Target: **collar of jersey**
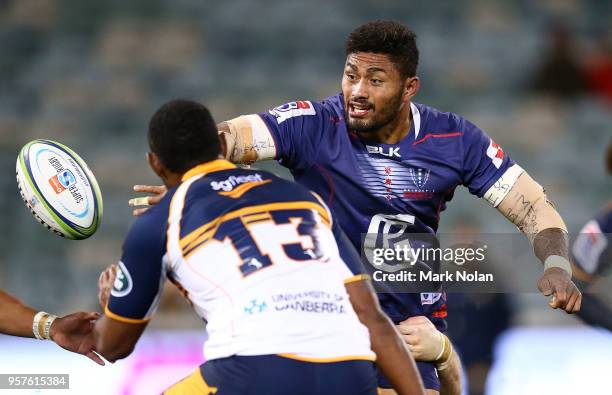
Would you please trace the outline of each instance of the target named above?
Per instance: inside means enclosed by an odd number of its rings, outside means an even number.
[[[181,181],[185,181],[190,178],[194,176],[202,174],[203,175],[210,173],[229,169],[236,168],[236,166],[228,161],[224,159],[219,159],[198,165],[192,168],[183,175]]]

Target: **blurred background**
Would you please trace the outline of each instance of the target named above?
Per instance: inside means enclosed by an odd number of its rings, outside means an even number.
[[[244,114],[261,112],[291,100],[319,100],[338,92],[345,57],[343,44],[349,32],[359,24],[372,19],[395,19],[411,27],[419,37],[421,90],[415,101],[465,116],[486,131],[547,190],[574,234],[609,203],[612,187],[604,165],[604,153],[612,138],[612,2],[603,0],[490,1],[486,0],[443,1],[339,0],[283,1],[109,0],[102,2],[70,0],[0,0],[0,214],[6,226],[0,241],[0,287],[22,298],[26,303],[57,314],[97,309],[97,280],[99,272],[119,258],[122,239],[133,219],[127,203],[135,183],[158,183],[145,162],[148,117],[164,102],[177,97],[203,101],[220,121]],[[612,341],[609,333],[586,327],[575,318],[547,308],[545,299],[534,293],[497,296],[474,300],[459,294],[449,306],[451,331],[466,362],[472,394],[580,394],[587,384],[598,387],[612,368]],[[21,201],[16,187],[14,165],[21,146],[35,138],[58,140],[79,152],[97,176],[105,200],[102,226],[91,239],[77,242],[57,238],[36,223]],[[196,344],[185,359],[194,367],[200,352],[197,331],[203,325],[175,290],[168,286],[161,308],[150,326],[179,344]],[[440,232],[449,232],[466,226],[488,233],[511,233],[517,230],[488,205],[460,188],[442,218]],[[0,337],[0,373],[7,373],[13,365],[17,344],[37,355],[31,342]],[[562,367],[569,370],[581,365],[581,374],[560,375],[549,362],[555,355],[572,355],[573,348],[583,358]],[[116,389],[126,384],[117,378],[117,386],[99,393],[152,393],[141,389]],[[273,162],[257,165],[289,177],[288,172]],[[57,354],[79,366],[89,361]],[[607,348],[603,361],[593,362]],[[491,363],[494,369],[485,385]]]

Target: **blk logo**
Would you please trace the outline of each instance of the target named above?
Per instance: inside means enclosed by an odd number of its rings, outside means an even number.
[[[401,158],[401,156],[399,152],[399,147],[389,147],[387,151],[389,152],[385,152],[382,147],[372,146],[366,145],[366,146],[368,153],[374,153],[389,157],[396,157]]]

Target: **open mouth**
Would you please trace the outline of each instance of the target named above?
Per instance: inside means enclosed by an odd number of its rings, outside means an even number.
[[[372,108],[368,105],[361,104],[355,103],[350,103],[348,104],[349,112],[349,116],[355,118],[361,118],[366,116],[371,112]]]

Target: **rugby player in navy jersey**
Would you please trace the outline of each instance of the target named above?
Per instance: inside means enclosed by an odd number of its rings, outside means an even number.
[[[93,352],[93,342],[90,335],[93,328],[93,321],[99,317],[98,313],[92,312],[88,313],[84,312],[74,313],[63,317],[59,317],[42,311],[38,312],[4,291],[0,290],[0,333],[13,336],[35,338],[42,340],[51,340],[66,350],[84,355],[101,365],[105,365],[102,359]]]
[[[393,21],[376,21],[359,26],[349,36],[346,48],[346,60],[342,80],[342,92],[317,103],[305,100],[290,102],[265,112],[237,117],[218,125],[226,158],[235,163],[250,164],[259,160],[274,159],[289,169],[297,182],[318,193],[332,209],[345,233],[359,251],[363,251],[362,238],[365,234],[396,233],[436,234],[440,214],[451,199],[457,186],[464,185],[473,194],[486,200],[521,230],[532,243],[535,255],[544,263],[545,271],[537,285],[544,296],[551,297],[550,306],[571,313],[579,310],[582,296],[571,279],[566,226],[540,185],[505,153],[500,146],[475,125],[458,115],[413,102],[420,83],[416,73],[419,55],[415,34],[405,26]],[[425,385],[431,394],[439,393],[442,381],[442,394],[460,394],[459,363],[445,335],[446,297],[443,293],[387,293],[378,293],[382,308],[397,325],[414,316],[426,316],[440,331],[436,351],[426,353],[418,364]],[[155,204],[164,195],[164,187],[136,186],[135,191],[156,193],[146,203]],[[382,374],[378,382],[383,389],[391,387]]]
[[[612,270],[612,202],[594,218],[584,225],[572,246],[573,269],[578,286],[585,292],[582,307],[578,314],[581,319],[590,325],[599,326],[612,332],[612,299],[605,300],[600,294],[588,292],[591,287],[596,287],[596,283],[602,281],[601,277],[609,277]]]
[[[381,310],[358,256],[325,204],[317,195],[297,184],[264,171],[242,169],[221,158],[221,146],[215,122],[206,107],[192,101],[176,100],[165,104],[152,117],[149,127],[149,164],[170,190],[159,204],[136,220],[126,237],[115,278],[107,272],[101,275],[100,298],[105,312],[95,325],[96,351],[111,361],[129,356],[156,309],[163,284],[167,278],[182,290],[196,312],[206,323],[208,338],[204,346],[205,363],[190,376],[169,389],[166,394],[236,395],[245,394],[285,395],[377,395],[377,375],[373,360],[388,375],[398,393],[420,395],[425,393],[413,358],[390,320]],[[112,290],[103,286],[112,282]]]
[[[586,290],[581,310],[578,315],[582,320],[591,325],[599,326],[612,332],[612,300],[607,300],[601,295],[597,293],[589,293],[588,290],[593,287],[605,277],[609,278],[612,272],[612,201],[594,218],[589,221],[584,225],[572,246],[573,269],[578,285],[582,290]],[[606,159],[607,174],[612,175],[612,141],[607,146]]]

